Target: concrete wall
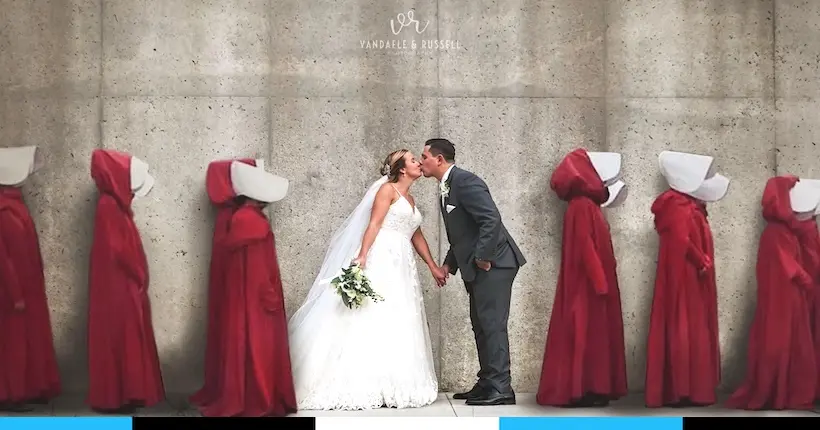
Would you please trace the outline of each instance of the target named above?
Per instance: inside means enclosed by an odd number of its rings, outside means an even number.
[[[734,184],[727,199],[709,208],[717,245],[721,340],[727,385],[734,385],[743,371],[746,336],[754,305],[753,269],[760,223],[759,197],[766,178],[776,172],[820,176],[820,75],[819,2],[790,0],[420,0],[416,1],[246,0],[29,0],[0,2],[0,145],[39,145],[45,149],[48,165],[26,185],[27,198],[41,234],[57,347],[67,390],[82,390],[86,380],[85,342],[86,276],[95,190],[87,169],[91,150],[102,147],[131,151],[150,163],[159,185],[134,207],[150,259],[155,327],[169,392],[196,390],[201,380],[208,258],[213,214],[203,190],[205,167],[213,158],[263,156],[271,167],[294,181],[291,195],[272,209],[290,313],[298,307],[314,277],[330,233],[356,203],[388,151],[404,146],[418,152],[426,138],[445,135],[457,144],[459,163],[487,179],[508,226],[531,262],[521,271],[513,297],[511,328],[514,384],[519,392],[536,389],[557,274],[563,206],[548,189],[550,170],[565,153],[578,146],[623,152],[631,194],[625,205],[608,213],[619,260],[631,390],[642,388],[645,344],[657,244],[648,207],[664,186],[656,169],[656,154],[664,148],[713,154]],[[439,291],[424,272],[428,312],[444,391],[470,386],[477,367],[464,290],[458,281]],[[445,249],[435,204],[435,184],[428,179],[413,188],[424,214],[427,237],[439,254]],[[360,42],[393,39],[410,43],[435,38],[459,43],[456,50],[366,50]],[[413,8],[423,34],[408,26],[394,36],[389,21]]]

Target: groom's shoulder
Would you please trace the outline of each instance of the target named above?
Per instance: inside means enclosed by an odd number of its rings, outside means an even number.
[[[470,171],[460,167],[456,166],[454,170],[458,175],[466,178],[478,178],[478,176],[474,173]]]
[[[458,171],[459,176],[461,176],[463,180],[472,181],[476,181],[482,184],[484,184],[485,183],[481,177],[480,177],[476,174],[468,170],[462,169],[464,168],[459,168]]]

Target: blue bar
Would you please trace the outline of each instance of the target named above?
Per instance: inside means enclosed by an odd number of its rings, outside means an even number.
[[[683,430],[683,419],[679,417],[534,417],[506,418],[502,417],[499,421],[499,430],[506,430],[611,430]]]
[[[0,429],[5,430],[96,430],[132,430],[132,417],[0,417]]]

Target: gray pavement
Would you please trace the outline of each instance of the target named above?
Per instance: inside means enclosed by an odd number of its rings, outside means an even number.
[[[761,411],[757,412],[732,410],[715,406],[706,408],[672,408],[650,409],[644,408],[640,394],[632,395],[605,408],[568,409],[545,407],[536,404],[534,394],[518,394],[516,406],[476,407],[466,406],[463,401],[453,400],[450,393],[442,393],[434,404],[422,408],[404,409],[392,409],[386,408],[364,411],[301,411],[293,416],[324,416],[341,417],[345,416],[446,417],[488,417],[511,416],[715,416],[806,417],[820,417],[820,408],[813,411]],[[64,396],[47,405],[38,406],[34,411],[24,414],[0,413],[0,416],[92,416],[96,415],[84,405],[82,396]],[[198,412],[187,405],[184,396],[171,396],[168,401],[155,407],[139,411],[135,416],[158,416],[162,417],[185,416],[200,416]]]

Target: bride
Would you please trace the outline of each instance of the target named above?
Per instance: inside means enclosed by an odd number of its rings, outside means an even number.
[[[369,189],[360,203],[332,237],[323,264],[305,301],[289,321],[289,338],[298,410],[355,410],[379,408],[383,406],[399,408],[418,407],[433,403],[439,394],[421,288],[413,248],[427,264],[436,279],[442,280],[446,275],[433,259],[421,230],[422,216],[409,192],[410,187],[421,175],[420,164],[408,150],[400,150],[392,153],[386,158],[381,177]],[[371,282],[371,287],[385,300],[373,303],[368,298],[360,308],[347,309],[329,282],[352,261],[358,262]]]

